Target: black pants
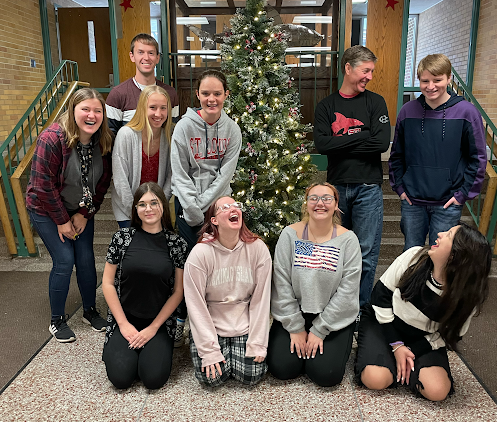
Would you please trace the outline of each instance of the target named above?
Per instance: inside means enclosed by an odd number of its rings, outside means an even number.
[[[176,196],[174,202],[175,205],[176,223],[180,236],[187,242],[188,248],[188,255],[198,241],[198,234],[203,225],[193,227],[189,226],[185,220],[183,214],[183,208]],[[184,298],[178,307],[179,312],[178,317],[182,319],[186,319],[187,315],[187,311],[185,299]]]
[[[164,324],[157,332],[155,336],[141,349],[129,349],[128,342],[122,335],[118,326],[115,330],[104,349],[103,356],[103,360],[106,366],[107,375],[109,379],[116,388],[123,389],[129,388],[135,380],[139,378],[148,389],[157,389],[162,387],[167,381],[171,372],[174,341],[168,334]]]
[[[356,381],[362,386],[361,375],[363,370],[370,365],[388,368],[394,378],[391,387],[396,387],[397,368],[395,358],[391,348],[385,339],[383,334],[383,330],[376,318],[375,313],[370,303],[363,308],[359,328],[357,341],[358,347],[355,368]],[[409,389],[418,396],[422,396],[419,392],[419,388],[423,388],[422,384],[419,380],[419,373],[422,368],[427,367],[438,366],[445,369],[451,382],[451,388],[449,394],[454,393],[453,380],[450,369],[446,347],[435,350],[432,350],[425,354],[420,356],[416,356],[414,362],[414,371],[410,374]]]
[[[304,373],[315,383],[323,387],[330,387],[340,383],[345,371],[345,367],[351,351],[355,322],[341,330],[329,334],[323,341],[323,354],[321,355],[318,348],[315,358],[307,359],[299,358],[296,352],[290,353],[290,335],[283,327],[279,321],[274,320],[269,335],[267,362],[269,371],[274,377],[284,380],[295,378]],[[305,321],[305,328],[308,333],[312,326],[312,322],[317,315],[313,314],[303,314]]]

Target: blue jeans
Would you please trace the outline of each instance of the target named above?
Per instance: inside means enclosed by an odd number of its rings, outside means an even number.
[[[342,225],[349,230],[353,230],[358,238],[361,247],[362,261],[362,271],[360,283],[360,294],[359,298],[361,307],[370,302],[371,293],[373,288],[375,273],[379,255],[383,224],[383,196],[380,184],[348,184],[346,185],[335,185],[340,195],[339,202],[339,207],[342,212]]]
[[[49,294],[52,317],[54,319],[65,314],[65,306],[74,264],[76,268],[77,281],[85,310],[95,305],[97,279],[93,246],[94,230],[94,218],[88,219],[85,229],[76,240],[64,238],[65,242],[61,242],[55,222],[49,216],[42,216],[28,210],[31,221],[46,247],[53,261],[53,266],[49,278]]]
[[[435,244],[438,233],[447,231],[458,223],[461,217],[463,205],[452,204],[445,210],[442,205],[434,206],[429,206],[411,205],[405,200],[401,200],[401,219],[400,226],[405,238],[405,242],[404,251],[414,246],[424,246],[427,234],[429,233],[429,245]]]
[[[119,228],[129,228],[131,225],[131,220],[122,220],[124,221],[119,221],[117,222],[119,226]]]

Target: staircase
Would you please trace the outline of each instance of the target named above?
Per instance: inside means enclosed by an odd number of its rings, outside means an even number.
[[[383,231],[379,258],[375,280],[379,278],[393,261],[398,256],[403,252],[404,238],[400,230],[400,201],[398,197],[391,189],[388,179],[388,163],[389,151],[382,156],[384,182],[382,186],[384,201]],[[97,272],[102,272],[109,243],[113,234],[118,230],[118,226],[113,215],[109,190],[99,211],[95,217],[95,231],[94,248]],[[35,235],[35,242],[40,256],[33,258],[12,258],[7,249],[3,233],[0,226],[0,271],[30,271],[49,272],[51,268],[51,259],[40,238]],[[474,225],[473,220],[465,206],[462,219],[470,225]],[[494,264],[491,277],[497,277],[497,269]],[[326,172],[320,172],[320,179],[326,177]]]

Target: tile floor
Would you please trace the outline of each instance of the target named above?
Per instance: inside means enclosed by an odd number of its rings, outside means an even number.
[[[269,375],[256,387],[246,387],[233,381],[215,390],[200,386],[194,377],[187,345],[175,351],[172,374],[166,386],[159,390],[150,392],[139,382],[127,391],[115,390],[107,379],[101,356],[103,333],[95,333],[81,322],[82,309],[69,321],[77,336],[77,342],[63,345],[51,340],[0,396],[0,421],[178,421],[245,421],[338,421],[342,422],[355,421],[404,421],[497,421],[497,405],[485,391],[457,355],[453,353],[449,356],[457,393],[442,403],[432,403],[415,397],[405,388],[377,392],[369,391],[356,385],[352,377],[353,352],[343,381],[339,386],[329,389],[316,387],[305,376],[289,382],[278,381]],[[106,308],[99,288],[97,305],[101,310]]]

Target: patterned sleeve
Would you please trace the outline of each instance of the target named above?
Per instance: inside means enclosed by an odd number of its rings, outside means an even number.
[[[123,232],[120,230],[114,234],[110,243],[109,246],[106,257],[106,262],[111,264],[116,265],[120,262],[121,255],[120,251],[124,244],[124,239]]]
[[[169,233],[169,239],[168,245],[170,249],[170,256],[175,268],[183,269],[188,255],[187,250],[187,243],[183,238],[178,235]]]

